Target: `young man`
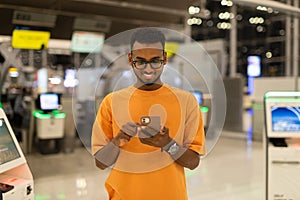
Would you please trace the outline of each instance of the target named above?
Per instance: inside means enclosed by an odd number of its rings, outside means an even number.
[[[96,164],[101,170],[114,165],[105,185],[110,199],[115,200],[187,200],[187,195],[184,168],[195,169],[200,161],[199,155],[205,154],[205,140],[202,119],[198,104],[193,95],[188,92],[175,88],[163,83],[160,78],[167,60],[166,52],[164,50],[165,38],[162,32],[153,28],[142,28],[133,33],[131,40],[131,51],[127,56],[137,79],[136,83],[128,88],[114,92],[106,96],[101,104],[93,127],[92,140],[92,151],[95,157]],[[151,124],[142,124],[141,118]]]

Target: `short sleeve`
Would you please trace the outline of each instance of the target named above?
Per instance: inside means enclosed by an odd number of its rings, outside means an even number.
[[[185,123],[184,140],[183,145],[196,152],[200,155],[204,155],[206,153],[204,129],[202,115],[200,109],[200,107],[197,102],[193,95],[189,95],[186,112],[186,119]]]
[[[91,138],[92,144],[91,143],[92,148],[92,153],[93,155],[104,146],[113,138],[112,123],[111,101],[111,95],[107,95],[103,100],[101,104],[97,113],[96,118],[93,125],[92,134],[92,140]]]

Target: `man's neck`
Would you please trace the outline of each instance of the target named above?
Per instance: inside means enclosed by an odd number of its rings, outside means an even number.
[[[140,84],[136,83],[134,86],[138,89],[146,91],[151,91],[159,89],[161,86],[162,88],[163,83],[159,83],[147,84]]]

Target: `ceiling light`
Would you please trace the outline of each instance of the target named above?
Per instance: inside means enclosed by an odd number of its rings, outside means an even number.
[[[272,54],[269,50],[269,52],[266,52],[266,57],[268,58],[272,58]]]
[[[263,26],[260,25],[256,27],[257,32],[264,32],[264,30],[265,30]]]
[[[221,3],[222,6],[227,6],[227,0],[222,0]]]
[[[194,15],[192,14],[196,14],[200,12],[200,8],[199,7],[191,6],[190,6],[188,10],[189,14]]]
[[[227,7],[233,6],[233,2],[230,0],[222,0],[221,3],[222,6],[229,6]]]
[[[252,17],[249,19],[249,23],[252,24],[263,24],[265,20],[263,19],[265,18],[259,17]]]
[[[269,13],[273,13],[273,9],[272,8],[268,8],[267,11]]]
[[[234,14],[229,12],[225,12],[223,13],[219,13],[219,18],[222,19],[226,20],[231,19],[235,18],[234,17]]]
[[[200,18],[192,17],[194,18],[190,18],[187,20],[187,24],[190,25],[198,25],[202,24],[202,20]]]
[[[241,14],[238,14],[236,17],[237,20],[240,21],[244,18],[243,17]]]
[[[284,29],[280,29],[282,30],[279,30],[279,34],[282,36],[286,35],[285,34],[285,30]]]
[[[231,29],[231,24],[227,22],[220,22],[217,24],[217,28],[219,29],[223,29],[223,30],[227,29]]]
[[[208,27],[212,27],[214,24],[212,20],[208,20],[210,21],[207,21],[207,25]]]
[[[262,11],[267,11],[268,10],[267,7],[263,6],[257,6],[257,8],[255,9]]]
[[[192,19],[191,18],[187,20],[187,24],[189,25],[193,25]]]
[[[228,1],[227,6],[229,7],[233,6],[233,2],[232,1]]]

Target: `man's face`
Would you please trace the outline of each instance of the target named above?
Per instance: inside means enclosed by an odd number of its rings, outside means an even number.
[[[133,68],[134,72],[137,77],[139,83],[146,85],[150,85],[155,83],[159,84],[161,83],[160,78],[161,74],[163,70],[163,67],[166,63],[166,56],[163,50],[162,44],[160,42],[149,44],[144,44],[137,42],[135,42],[132,49],[132,54],[128,53],[129,62]]]

